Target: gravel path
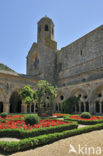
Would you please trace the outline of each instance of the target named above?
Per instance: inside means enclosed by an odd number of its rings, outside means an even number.
[[[99,131],[90,132],[88,133],[75,136],[60,140],[61,141],[57,141],[51,144],[36,148],[37,149],[27,150],[29,151],[19,152],[11,155],[14,156],[29,156],[27,155],[36,156],[84,156],[82,155],[87,156],[98,156],[96,153],[97,147],[101,147],[102,150],[103,148],[102,149],[103,145],[103,130],[99,130]],[[95,154],[90,153],[92,154],[88,155],[90,154],[83,154],[69,153],[70,145],[71,144],[75,147],[76,151],[78,149],[78,145],[79,143],[81,147],[85,147],[87,144],[87,147],[94,147],[95,149]],[[103,150],[101,155],[100,153],[99,156],[102,156],[103,156]]]
[[[0,138],[0,141],[6,141],[10,142],[15,141],[20,141],[20,139],[14,138],[8,138],[4,137],[6,138]]]

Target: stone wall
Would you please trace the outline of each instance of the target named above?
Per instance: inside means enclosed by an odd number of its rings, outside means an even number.
[[[52,83],[53,84],[55,84],[55,76],[56,62],[55,64],[56,55],[55,51],[51,48],[39,43],[37,44],[33,44],[32,48],[31,49],[28,54],[27,59],[27,74],[29,75],[38,76],[38,79],[44,79]],[[35,58],[35,56],[37,56],[39,60],[39,62],[37,66],[36,65],[36,69],[34,66]]]
[[[98,77],[97,70],[99,69],[102,70],[103,64],[103,26],[100,26],[100,27],[89,33],[71,44],[61,49],[57,54],[57,62],[58,68],[61,66],[58,79],[59,81],[59,85],[62,86],[63,86],[63,84],[67,85],[68,84],[74,84],[94,79],[93,76],[96,77]],[[99,79],[103,75],[101,71],[99,74]],[[96,72],[97,76],[95,76],[94,72],[95,74]]]
[[[26,78],[24,78],[17,74],[14,75],[6,73],[1,73],[0,71],[0,102],[4,103],[3,104],[3,111],[9,113],[10,111],[10,99],[13,92],[18,91],[18,90],[26,85],[30,85],[32,89],[35,89],[38,81]]]

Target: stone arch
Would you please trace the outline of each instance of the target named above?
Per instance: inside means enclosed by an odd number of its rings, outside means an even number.
[[[22,102],[21,98],[19,94],[19,89],[15,89],[11,94],[9,101],[10,105],[10,109],[9,107],[10,113],[20,113],[21,111],[21,106]]]
[[[6,97],[4,92],[0,87],[0,113],[3,112],[4,107],[4,103],[6,99]]]
[[[73,96],[80,97],[79,105],[78,103],[75,107],[75,111],[76,113],[80,113],[86,111],[87,112],[88,111],[89,113],[89,105],[87,93],[84,89],[80,88],[75,88],[77,89],[72,90],[70,96],[71,98]]]
[[[91,98],[93,110],[93,113],[96,114],[100,113],[101,115],[103,112],[103,84],[100,85],[95,87],[95,88],[92,92]]]

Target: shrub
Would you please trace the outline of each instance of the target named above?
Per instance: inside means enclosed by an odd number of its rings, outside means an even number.
[[[74,97],[70,97],[62,102],[62,112],[67,113],[71,113],[69,114],[73,113],[74,109],[75,106],[78,105],[79,99],[79,97],[78,97],[72,96]]]
[[[85,112],[81,113],[80,117],[81,115],[81,119],[82,118],[90,119],[91,118],[91,114],[88,112]]]
[[[2,118],[5,118],[9,115],[5,112],[2,112],[0,115]]]
[[[33,114],[35,115],[30,115],[26,116],[25,121],[26,125],[30,124],[31,125],[38,124],[39,122],[39,118],[37,114]]]

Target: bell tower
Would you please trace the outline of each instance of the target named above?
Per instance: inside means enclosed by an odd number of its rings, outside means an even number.
[[[38,44],[43,44],[53,49],[57,49],[57,44],[55,40],[54,39],[54,24],[52,20],[46,16],[42,18],[41,18],[39,22],[38,23],[38,36],[37,40]]]

